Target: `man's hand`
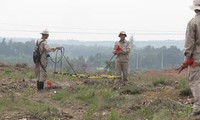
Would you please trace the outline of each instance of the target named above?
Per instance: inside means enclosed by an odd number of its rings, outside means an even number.
[[[189,66],[195,67],[195,64],[193,58],[187,58],[185,62],[178,68],[175,70],[178,70],[178,74],[182,72],[181,71],[188,67]]]
[[[120,46],[118,44],[115,48],[115,50],[114,54],[117,55],[123,52],[122,51],[122,50]]]
[[[193,58],[188,58],[184,63],[188,65],[193,65],[194,62]]]
[[[64,47],[59,46],[57,47],[56,48],[56,49],[60,50]]]
[[[188,67],[188,65],[184,63],[180,66],[180,67],[176,69],[178,72],[178,74],[182,72],[182,70],[183,70]]]
[[[121,51],[115,51],[115,55],[117,55],[123,52]]]

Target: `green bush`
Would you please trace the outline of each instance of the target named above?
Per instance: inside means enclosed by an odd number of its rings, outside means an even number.
[[[191,89],[189,88],[184,88],[180,90],[180,95],[183,96],[191,96],[192,94]]]
[[[187,78],[184,78],[180,80],[178,84],[178,88],[180,93],[180,95],[184,96],[188,96],[192,95],[191,88],[190,90],[189,84],[189,80],[188,82]]]
[[[153,120],[172,120],[171,114],[170,110],[166,109],[162,109],[160,110],[156,113],[153,115]]]
[[[76,99],[80,100],[87,103],[87,104],[91,104],[95,102],[96,97],[95,96],[95,91],[90,89],[89,90],[85,91],[87,90],[81,92],[81,90],[79,94],[78,92]]]
[[[136,111],[135,112],[133,115],[136,120],[152,120],[153,118],[154,110],[150,107],[143,107],[143,108]]]
[[[162,77],[158,78],[157,78],[153,80],[153,84],[154,86],[161,85],[165,85],[166,83],[166,79]]]
[[[109,120],[120,120],[120,118],[119,114],[116,110],[112,110],[108,119]]]
[[[34,79],[35,77],[35,73],[33,72],[28,72],[27,74],[26,72],[26,77],[29,79]]]
[[[9,75],[13,72],[9,69],[6,69],[4,72],[4,75]]]
[[[145,91],[143,88],[135,86],[131,86],[127,87],[121,88],[123,89],[119,92],[122,94],[132,94],[130,95],[140,94]]]
[[[52,99],[57,101],[61,101],[67,98],[68,95],[69,97],[70,93],[69,92],[65,90],[60,90],[62,91],[59,91],[56,93],[52,95]]]

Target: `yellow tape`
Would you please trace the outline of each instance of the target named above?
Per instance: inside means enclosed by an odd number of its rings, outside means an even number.
[[[84,74],[77,74],[63,73],[58,73],[54,72],[54,74],[68,75],[70,76],[82,78],[95,79],[120,79],[121,77],[122,76],[109,75],[103,74],[105,75],[96,75],[92,76]]]

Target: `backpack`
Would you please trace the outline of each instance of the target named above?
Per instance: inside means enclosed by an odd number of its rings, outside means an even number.
[[[44,42],[44,40],[43,40],[39,43],[39,45],[37,41],[36,46],[33,52],[33,61],[36,65],[36,63],[40,63],[41,58],[41,54],[40,53],[39,47],[42,42]]]

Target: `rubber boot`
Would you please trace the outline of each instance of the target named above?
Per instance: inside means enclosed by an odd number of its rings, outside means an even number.
[[[42,91],[44,88],[44,82],[40,82],[41,88]]]
[[[37,90],[39,91],[40,90],[39,81],[37,81]]]
[[[40,91],[44,89],[44,82],[41,82],[37,81],[37,90]]]

